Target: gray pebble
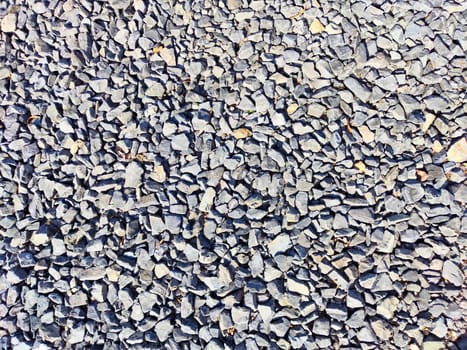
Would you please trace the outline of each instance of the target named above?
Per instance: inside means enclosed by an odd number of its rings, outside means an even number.
[[[435,112],[445,112],[448,106],[448,101],[444,98],[442,96],[436,95],[432,95],[425,98],[424,98],[423,102],[424,102],[427,108]]]
[[[330,320],[324,317],[321,317],[314,321],[313,326],[313,333],[318,335],[325,336],[329,336],[330,330]]]
[[[89,82],[89,85],[95,93],[103,93],[107,92],[108,87],[108,83],[107,79],[98,79],[94,80],[90,80]]]
[[[157,323],[156,324],[155,329],[157,337],[162,342],[167,340],[172,332],[173,332],[174,327],[173,326],[169,320],[164,320]]]
[[[352,77],[350,77],[344,80],[344,84],[355,96],[357,98],[363,101],[363,102],[367,102],[370,98],[371,94],[371,92],[363,83],[356,79]]]
[[[190,141],[186,135],[184,134],[180,134],[178,135],[177,135],[172,138],[171,145],[174,150],[181,151],[188,151],[190,143]]]
[[[241,45],[239,50],[238,53],[238,58],[243,59],[247,59],[251,56],[252,56],[254,52],[254,48],[252,43],[249,41],[248,41]]]
[[[374,216],[373,211],[369,208],[355,208],[357,209],[353,209],[349,210],[349,215],[358,222],[361,222],[370,224],[374,222]]]

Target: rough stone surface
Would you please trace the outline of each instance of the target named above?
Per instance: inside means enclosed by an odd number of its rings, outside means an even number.
[[[154,1],[134,0],[80,1],[0,1],[0,349],[161,349],[222,350],[229,349],[464,350],[465,346],[466,285],[465,276],[467,218],[465,214],[467,150],[465,100],[466,5],[459,0],[381,1],[290,0]]]

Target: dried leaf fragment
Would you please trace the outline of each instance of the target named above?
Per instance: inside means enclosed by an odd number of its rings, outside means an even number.
[[[450,162],[451,161],[458,163],[461,163],[467,161],[467,138],[463,136],[463,138],[454,143],[449,149],[447,153],[447,158]]]
[[[310,26],[310,30],[312,34],[318,34],[324,31],[325,28],[321,22],[316,18],[315,18],[311,24]]]
[[[31,115],[27,118],[26,123],[27,124],[29,124],[35,120],[40,119],[40,116],[36,115]]]
[[[251,130],[250,130],[246,128],[239,128],[233,131],[233,136],[237,139],[243,139],[251,136],[252,134]]]
[[[226,332],[228,335],[233,336],[236,330],[235,327],[231,327],[227,329]]]
[[[416,173],[419,178],[421,182],[423,182],[427,181],[428,177],[428,175],[425,171],[419,169],[415,171],[417,172]]]
[[[365,173],[366,171],[366,165],[361,161],[359,161],[355,163],[355,167],[359,170],[360,173]]]
[[[116,152],[118,155],[120,157],[126,160],[128,160],[132,158],[131,154],[129,152],[125,152],[122,148],[117,146],[116,148]]]
[[[288,18],[291,19],[295,19],[300,17],[305,13],[306,9],[306,5],[304,5],[298,12],[298,13]]]
[[[152,49],[152,53],[155,54],[157,54],[164,49],[164,46],[162,45],[158,45]]]
[[[148,162],[149,160],[144,154],[140,153],[138,153],[135,157],[135,159],[141,162]]]
[[[348,120],[346,127],[347,131],[350,133],[354,132],[353,131],[352,125],[350,120]]]

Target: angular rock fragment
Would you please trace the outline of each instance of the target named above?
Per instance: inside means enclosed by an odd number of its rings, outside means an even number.
[[[465,137],[462,138],[451,145],[446,155],[448,160],[451,161],[459,163],[466,162],[467,160],[467,138]]]
[[[356,97],[364,102],[366,102],[370,99],[371,93],[371,91],[361,82],[355,78],[351,77],[348,78],[344,80],[344,84]]]
[[[461,269],[455,263],[450,260],[448,260],[444,262],[442,270],[442,277],[448,281],[449,282],[456,286],[461,286],[463,283],[464,279],[464,275]]]
[[[177,63],[175,54],[175,50],[172,48],[165,48],[165,47],[158,53],[168,66],[176,66]]]
[[[17,19],[16,14],[12,13],[9,13],[3,17],[0,24],[1,31],[5,33],[14,33],[16,30],[16,25]]]
[[[209,212],[211,207],[213,204],[216,193],[215,189],[211,187],[210,187],[208,188],[207,188],[201,199],[201,201],[199,205],[199,210],[202,212]]]
[[[278,253],[287,251],[292,245],[292,243],[288,235],[286,234],[280,234],[272,240],[268,245],[268,249],[270,254],[274,256]]]
[[[140,186],[141,186],[142,178],[144,171],[143,169],[138,162],[133,161],[128,164],[126,168],[125,174],[125,178],[124,187],[129,188],[136,188]]]
[[[161,342],[163,342],[167,340],[172,332],[173,332],[174,327],[171,323],[170,320],[165,320],[158,322],[155,326],[155,331],[158,338]]]
[[[384,317],[388,320],[389,320],[393,319],[395,311],[396,311],[399,305],[399,300],[395,297],[394,296],[386,298],[381,302],[377,305],[376,313]]]

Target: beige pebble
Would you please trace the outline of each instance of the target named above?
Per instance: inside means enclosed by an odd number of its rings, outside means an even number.
[[[449,149],[447,153],[447,160],[459,163],[467,161],[467,138],[464,137],[453,144]]]
[[[325,28],[321,22],[316,18],[317,19],[314,19],[310,26],[310,30],[312,34],[318,34],[325,30]]]
[[[176,66],[176,63],[175,52],[173,48],[163,48],[160,52],[159,54],[164,61],[165,61],[168,66]]]
[[[366,143],[370,143],[374,141],[375,137],[375,135],[367,126],[363,125],[358,127],[357,127],[359,132],[362,137],[363,141]]]
[[[442,151],[443,149],[443,147],[437,139],[436,142],[435,140],[431,147],[433,152],[436,153],[438,153]]]

